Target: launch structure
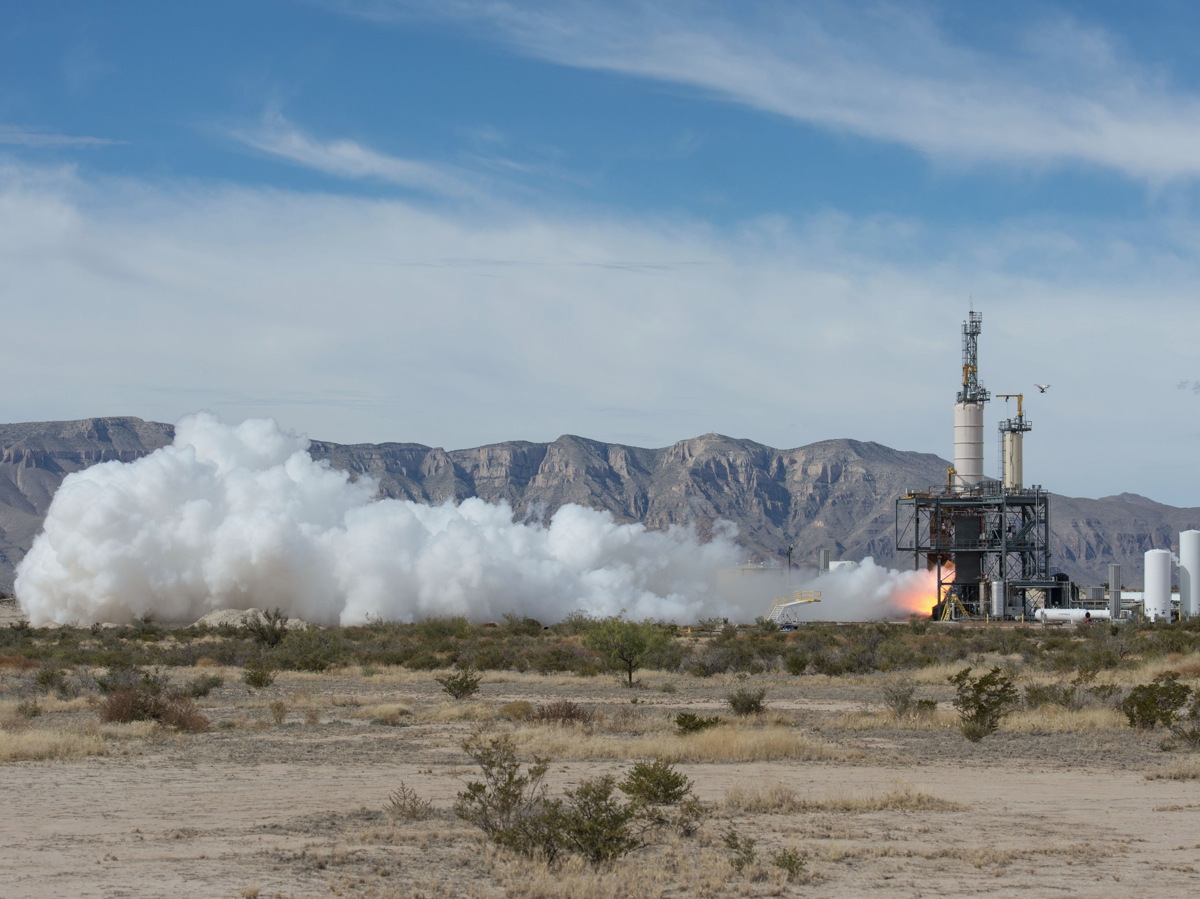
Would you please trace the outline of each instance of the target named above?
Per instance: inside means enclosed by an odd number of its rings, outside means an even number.
[[[978,340],[982,330],[982,314],[972,311],[962,328],[963,342],[962,384],[954,406],[954,463],[948,470],[946,484],[907,493],[896,501],[896,551],[912,553],[915,567],[937,572],[937,598],[933,617],[1010,617],[1031,614],[1035,595],[1045,607],[1063,606],[1069,586],[1064,576],[1050,572],[1050,495],[1039,486],[1023,486],[1023,435],[1033,429],[1023,409],[1023,394],[1000,394],[1001,399],[1017,399],[1017,416],[1000,422],[1001,479],[984,477],[984,406],[992,397],[979,381]]]

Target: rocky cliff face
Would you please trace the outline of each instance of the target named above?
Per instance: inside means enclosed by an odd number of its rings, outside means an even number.
[[[748,558],[777,559],[792,545],[796,561],[813,565],[821,548],[829,548],[834,558],[859,559],[871,555],[878,562],[908,569],[910,560],[895,558],[895,498],[911,489],[943,483],[947,462],[933,455],[898,451],[873,443],[836,439],[785,451],[748,441],[710,434],[657,449],[637,448],[566,436],[546,445],[518,441],[454,451],[408,443],[348,446],[314,440],[311,453],[356,476],[368,475],[378,481],[380,495],[432,504],[477,496],[488,501],[508,501],[517,517],[548,517],[567,502],[609,510],[619,522],[639,521],[654,529],[689,522],[706,534],[718,518],[736,522]],[[14,566],[29,548],[59,483],[69,473],[102,461],[130,461],[171,442],[172,427],[129,417],[77,421],[0,425],[0,586],[11,590]],[[1200,526],[1200,509],[1178,509],[1127,494],[1100,500],[1052,497],[1053,563],[1083,585],[1106,581],[1108,562],[1120,562],[1126,585],[1141,585],[1144,550],[1175,546],[1179,530]]]

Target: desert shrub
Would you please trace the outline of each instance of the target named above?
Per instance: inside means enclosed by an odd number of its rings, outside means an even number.
[[[794,881],[804,873],[807,867],[807,859],[793,849],[783,849],[772,854],[771,864],[785,872],[786,879],[790,882]]]
[[[444,692],[456,700],[460,700],[470,698],[478,691],[481,679],[480,675],[470,668],[464,668],[458,672],[434,679],[440,684]]]
[[[1192,692],[1188,686],[1178,683],[1179,673],[1167,672],[1155,678],[1152,683],[1135,686],[1121,704],[1121,711],[1127,716],[1130,726],[1149,731],[1159,725],[1170,728]]]
[[[321,672],[344,660],[345,648],[338,634],[334,631],[314,627],[301,630],[293,630],[288,632],[283,640],[269,654],[274,665],[282,669]]]
[[[276,725],[282,725],[285,721],[288,710],[288,705],[282,700],[273,700],[268,706],[272,719]]]
[[[127,664],[122,660],[116,664],[108,668],[104,674],[95,676],[96,688],[104,695],[123,690],[141,690],[154,693],[160,693],[166,690],[169,685],[169,677],[158,670],[148,670],[137,665]]]
[[[274,683],[276,675],[275,669],[269,662],[262,658],[248,661],[241,679],[251,689],[265,689]]]
[[[54,692],[61,699],[69,699],[79,694],[79,686],[68,675],[63,669],[56,667],[43,667],[34,678],[35,687],[39,692],[46,693]]]
[[[101,721],[113,723],[129,723],[135,721],[153,721],[182,730],[195,732],[207,729],[209,723],[207,718],[200,712],[192,698],[182,692],[168,689],[165,683],[153,680],[147,680],[134,687],[122,687],[110,690],[100,704]]]
[[[533,714],[534,708],[530,702],[523,700],[517,700],[500,707],[499,713],[506,718],[512,721],[523,721],[529,718]]]
[[[502,632],[514,636],[541,636],[544,626],[538,621],[528,617],[521,617],[511,613],[505,613],[501,627]]]
[[[26,699],[18,702],[15,708],[16,713],[20,718],[30,719],[42,715],[42,710],[36,699]]]
[[[635,764],[618,788],[634,802],[653,805],[670,805],[679,803],[691,793],[692,785],[688,778],[676,770],[671,763],[661,759],[650,761],[640,761]]]
[[[538,704],[529,719],[540,724],[556,724],[575,723],[587,725],[592,723],[595,718],[595,712],[569,700],[559,700],[543,705]]]
[[[731,826],[723,836],[723,842],[726,848],[730,853],[730,863],[734,870],[740,873],[744,871],[754,863],[757,857],[756,845],[757,841],[750,837],[742,837]]]
[[[804,653],[798,652],[791,652],[784,656],[784,666],[788,673],[792,675],[802,675],[807,669],[809,662],[808,658]]]
[[[202,675],[188,684],[188,691],[191,696],[196,699],[205,697],[214,689],[218,688],[223,685],[223,678],[216,675]]]
[[[537,757],[522,771],[511,736],[486,737],[476,733],[461,745],[463,749],[482,772],[482,781],[469,781],[457,798],[454,809],[459,818],[478,827],[497,845],[528,857],[541,855],[549,862],[554,861],[562,847],[557,832],[557,805],[547,797],[543,782],[549,763]]]
[[[1027,685],[1024,691],[1024,704],[1029,708],[1033,709],[1048,705],[1056,705],[1071,710],[1081,709],[1085,703],[1085,696],[1081,693],[1079,685],[1073,683],[1069,684],[1057,683],[1048,685],[1034,684]]]
[[[1200,692],[1193,692],[1189,702],[1181,709],[1169,726],[1174,737],[1185,744],[1188,748],[1194,751],[1200,749]]]
[[[743,717],[763,712],[766,689],[762,688],[755,690],[747,688],[740,688],[727,696],[726,700],[734,714]]]
[[[288,616],[283,613],[278,606],[272,610],[254,615],[247,616],[243,623],[242,628],[246,635],[262,646],[272,648],[281,644],[288,634]]]
[[[680,712],[675,717],[676,728],[680,735],[695,733],[720,725],[724,721],[718,716],[705,717],[686,712]]]
[[[480,827],[498,845],[528,857],[541,857],[550,863],[563,853],[575,853],[593,864],[606,863],[646,844],[648,834],[670,824],[686,835],[694,833],[704,809],[691,795],[690,783],[665,762],[639,763],[619,786],[611,774],[588,780],[556,799],[548,796],[542,782],[549,765],[546,760],[535,757],[522,773],[511,736],[487,737],[477,733],[462,745],[483,772],[483,781],[469,782],[456,801],[455,812],[460,818]],[[663,806],[672,806],[674,814],[665,813]],[[620,792],[630,796],[629,802],[621,800]]]
[[[633,804],[622,803],[614,793],[616,783],[613,775],[605,775],[584,782],[574,789],[566,792],[563,802],[555,808],[554,822],[559,838],[568,849],[577,853],[594,864],[608,862],[644,845],[633,827],[639,811]]]
[[[404,661],[404,667],[414,670],[432,670],[449,666],[447,661],[431,651],[427,650],[418,650]]]
[[[948,679],[955,686],[956,696],[953,703],[960,716],[960,724],[963,734],[974,743],[997,730],[1002,719],[1012,711],[1019,698],[1019,693],[1011,678],[998,667],[994,667],[986,674],[978,678],[971,678],[969,666]]]
[[[416,821],[428,819],[433,814],[433,806],[431,801],[420,797],[416,792],[402,782],[390,795],[384,812],[392,818],[409,821]]]
[[[886,685],[882,691],[883,702],[890,712],[898,718],[907,718],[914,714],[916,699],[916,684],[910,680],[905,679]]]

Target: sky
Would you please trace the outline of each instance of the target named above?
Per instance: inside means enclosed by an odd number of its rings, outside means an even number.
[[[979,379],[989,391],[986,473],[998,475],[996,424],[1017,410],[998,394],[1025,394],[1025,480],[1073,497],[1134,492],[1171,505],[1200,506],[1200,44],[1200,7],[1187,2],[801,2],[497,2],[493,0],[125,0],[115,3],[11,3],[0,26],[0,301],[6,333],[1,421],[18,422],[126,415],[168,422],[205,410],[230,423],[267,416],[292,432],[341,443],[407,441],[450,449],[569,435],[653,448],[714,431],[784,449],[844,437],[952,458],[952,407],[961,379],[961,325],[971,308],[983,315]]]

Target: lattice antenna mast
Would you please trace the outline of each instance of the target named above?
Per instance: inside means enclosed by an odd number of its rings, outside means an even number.
[[[981,332],[982,314],[971,310],[967,321],[963,323],[963,388],[957,393],[957,403],[981,404],[990,400],[990,393],[978,382],[978,338]]]

